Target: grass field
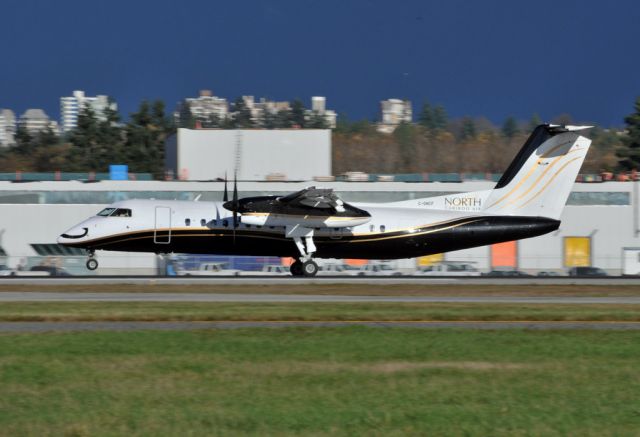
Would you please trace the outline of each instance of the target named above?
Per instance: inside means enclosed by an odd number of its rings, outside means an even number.
[[[486,321],[640,321],[640,305],[556,304],[523,304],[433,303],[234,303],[144,302],[71,302],[43,303],[8,302],[0,304],[0,321],[230,321],[345,321],[350,320],[373,321],[468,321],[472,320]]]
[[[492,331],[393,329],[351,327],[330,329],[301,328],[187,332],[106,332],[0,336],[0,436],[198,435],[454,435],[572,435],[605,436],[638,435],[640,428],[640,333],[628,331]]]

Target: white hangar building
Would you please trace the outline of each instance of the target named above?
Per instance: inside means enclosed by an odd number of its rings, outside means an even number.
[[[275,180],[303,181],[332,174],[331,159],[331,129],[241,129],[233,130],[211,129],[189,129],[179,128],[176,134],[167,139],[165,146],[165,169],[174,175],[174,179],[187,180],[213,180],[227,176],[231,180],[235,169],[239,180],[263,181],[268,179]]]
[[[640,274],[640,182],[606,182],[602,183],[576,183],[561,218],[562,222],[559,230],[541,237],[447,253],[434,260],[471,261],[482,271],[494,268],[516,268],[531,273],[542,271],[566,272],[568,267],[584,265],[603,268],[611,274]],[[12,267],[27,259],[32,264],[51,258],[61,260],[76,274],[89,274],[84,268],[84,254],[72,253],[56,244],[56,238],[69,227],[94,214],[112,202],[133,198],[194,200],[198,195],[203,200],[221,200],[224,184],[220,182],[104,181],[89,184],[77,181],[59,182],[15,182],[1,181],[0,188],[0,261]],[[460,183],[342,182],[321,183],[313,182],[253,182],[239,181],[240,197],[289,193],[311,185],[333,188],[348,202],[386,202],[489,189],[495,184],[488,181],[469,181]],[[156,274],[156,255],[98,251],[100,266],[96,274]],[[397,266],[409,272],[421,263],[434,262],[432,258],[399,260]]]

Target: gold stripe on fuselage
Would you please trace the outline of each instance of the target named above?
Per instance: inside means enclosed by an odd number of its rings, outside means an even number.
[[[462,222],[445,227],[436,229],[431,228],[463,219],[462,218],[397,230],[389,231],[385,233],[363,233],[334,236],[328,235],[322,235],[327,240],[322,240],[323,243],[355,243],[362,242],[379,241],[391,239],[413,237],[450,229],[475,222],[483,219],[483,217],[474,217]],[[216,230],[206,227],[183,227],[179,228],[172,228],[150,229],[128,232],[100,238],[84,242],[78,242],[77,245],[88,246],[106,246],[120,243],[130,241],[152,238],[158,233],[167,233],[171,230],[171,238],[188,237],[231,237],[234,235],[230,232],[220,233],[206,233],[174,234],[173,231],[196,230],[196,229],[214,231]],[[262,235],[257,235],[256,231],[248,231],[252,234],[246,234],[244,228],[238,237],[259,238],[281,241],[290,239],[281,234],[275,235],[263,235],[274,232],[261,230]],[[377,238],[355,239],[353,237],[363,236],[361,235],[377,235]],[[126,237],[104,243],[99,242],[116,237]],[[148,233],[148,235],[136,237],[132,236],[141,233]],[[406,232],[399,235],[384,235],[387,234],[395,234],[399,232]],[[422,229],[422,231],[412,232],[407,231]],[[227,231],[232,231],[228,228],[223,229]],[[168,235],[162,235],[162,237],[168,237]]]

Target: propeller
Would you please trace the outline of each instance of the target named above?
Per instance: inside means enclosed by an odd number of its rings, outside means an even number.
[[[227,182],[227,174],[225,171],[224,185],[224,189],[223,202],[227,202],[228,200]]]
[[[233,241],[235,245],[236,229],[238,225],[238,213],[237,213],[239,206],[238,196],[237,183],[237,172],[234,172],[234,181],[232,206],[233,220]]]

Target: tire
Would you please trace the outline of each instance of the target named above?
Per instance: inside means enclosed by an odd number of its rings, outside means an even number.
[[[295,262],[290,265],[290,271],[292,276],[302,276],[303,274],[302,263],[298,260],[295,261]]]
[[[302,268],[304,276],[308,277],[312,277],[316,275],[319,269],[317,264],[313,261],[311,260],[302,264]]]
[[[98,267],[98,261],[93,258],[91,258],[87,260],[86,265],[87,269],[92,271],[97,269]]]

